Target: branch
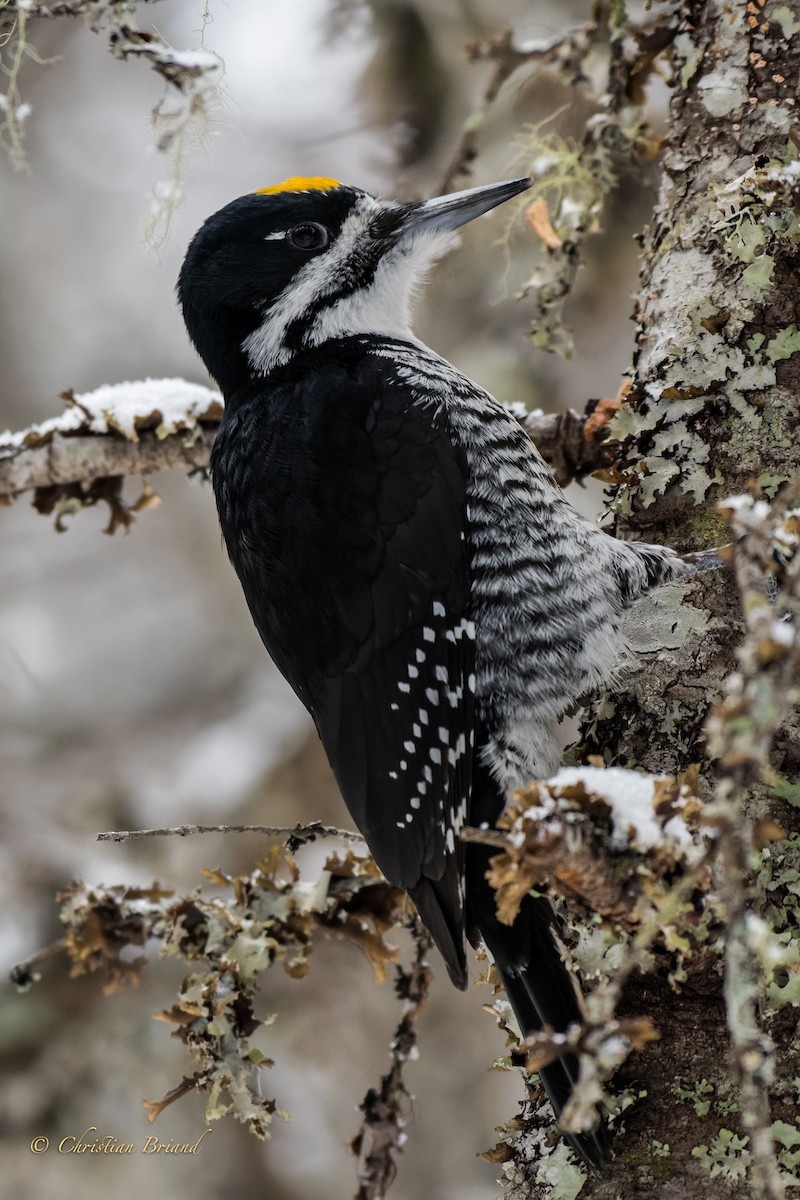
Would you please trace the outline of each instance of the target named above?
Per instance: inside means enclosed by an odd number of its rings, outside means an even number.
[[[70,391],[61,394],[67,404],[64,413],[21,431],[0,433],[0,504],[9,502],[27,491],[34,491],[34,505],[44,514],[83,507],[102,500],[119,505],[119,481],[176,467],[196,472],[206,469],[222,415],[222,398],[216,391],[178,379],[148,380],[103,386],[90,393],[77,396]],[[561,486],[610,465],[613,452],[605,441],[606,425],[598,416],[611,401],[587,404],[588,417],[572,410],[558,414],[516,412],[522,427],[546,459]]]
[[[579,481],[592,474],[607,468],[612,464],[616,451],[613,443],[607,442],[607,413],[620,407],[618,400],[604,399],[597,402],[589,400],[582,415],[573,409],[558,414],[550,414],[537,411],[520,418],[521,425],[551,469],[558,485],[563,488],[573,481]]]
[[[180,826],[122,831],[109,831],[99,832],[96,836],[97,841],[123,842],[137,838],[167,836],[187,836],[206,833],[255,833],[274,838],[281,838],[295,846],[321,838],[335,838],[349,842],[364,843],[364,837],[357,832],[324,825],[318,822],[313,822],[307,825],[297,825],[293,827],[268,826],[244,824],[236,825],[208,825],[186,824]]]
[[[25,990],[33,980],[32,964],[64,947],[69,958],[71,978],[101,972],[105,995],[137,983],[148,959],[144,955],[149,943],[158,942],[163,955],[179,959],[188,969],[169,1008],[157,1014],[184,1045],[195,1069],[159,1101],[146,1101],[151,1121],[169,1104],[196,1088],[206,1094],[206,1117],[209,1122],[231,1113],[257,1137],[266,1138],[274,1115],[286,1116],[267,1092],[264,1073],[273,1063],[263,1052],[275,1014],[262,1015],[258,989],[266,987],[265,972],[279,966],[294,980],[306,975],[318,936],[349,939],[366,954],[378,983],[398,958],[398,951],[385,937],[408,920],[405,893],[387,884],[371,859],[350,852],[330,855],[316,879],[303,879],[290,851],[273,844],[250,873],[234,877],[216,869],[202,872],[214,889],[209,896],[198,890],[184,897],[160,885],[103,887],[74,882],[58,896],[65,938],[16,968],[11,977]],[[423,998],[423,981],[408,989],[404,1018],[410,1030],[404,1043],[398,1031],[395,1059],[401,1064],[413,1049],[413,1025]],[[250,1040],[260,1029],[261,1048]],[[421,977],[424,964],[418,955],[417,974]]]
[[[403,1077],[404,1065],[416,1055],[417,1037],[416,1024],[427,999],[433,975],[425,958],[433,942],[419,919],[415,918],[409,925],[415,943],[415,955],[409,971],[398,968],[395,992],[403,1002],[403,1015],[392,1040],[390,1069],[382,1078],[377,1089],[369,1088],[360,1107],[364,1117],[359,1131],[351,1143],[351,1150],[358,1160],[357,1174],[359,1186],[353,1200],[383,1200],[396,1175],[395,1154],[401,1151],[406,1138],[404,1114],[410,1099]]]
[[[24,961],[15,965],[10,972],[10,980],[20,992],[27,991],[33,983],[41,977],[33,970],[40,963],[68,948],[68,942],[66,938],[60,938],[39,950]]]
[[[132,520],[131,512],[152,502],[148,496],[131,510],[121,500],[122,481],[129,476],[141,476],[176,466],[198,471],[206,468],[222,412],[220,393],[180,379],[148,380],[104,386],[85,394],[61,393],[67,407],[60,415],[18,432],[0,433],[0,503],[8,503],[25,491],[34,491],[33,504],[42,514],[56,513],[59,530],[64,511],[73,511],[105,500],[113,511],[108,533]]]
[[[155,434],[145,434],[136,442],[128,442],[115,433],[68,437],[55,432],[45,444],[21,447],[6,457],[0,457],[0,497],[11,499],[27,490],[38,490],[59,486],[79,485],[85,487],[100,479],[144,475],[175,467],[198,471],[207,467],[217,425],[199,428],[195,439],[187,440],[185,433],[159,439]]]
[[[745,638],[738,650],[736,667],[726,680],[723,698],[708,721],[709,753],[717,762],[717,781],[711,814],[719,826],[720,891],[728,918],[724,992],[736,1074],[739,1085],[743,1126],[750,1137],[755,1194],[768,1200],[782,1200],[786,1191],[776,1159],[771,1127],[770,1089],[775,1073],[774,1043],[758,1021],[757,1008],[761,993],[757,952],[780,963],[780,945],[767,929],[758,929],[747,906],[751,861],[757,846],[746,800],[754,782],[771,779],[769,756],[775,735],[800,698],[800,641],[796,635],[800,618],[800,555],[797,550],[800,514],[794,506],[800,498],[800,482],[795,482],[770,506],[749,496],[733,497],[720,506],[739,536],[733,557],[747,626]]]

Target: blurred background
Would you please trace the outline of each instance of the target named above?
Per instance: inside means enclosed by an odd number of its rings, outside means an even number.
[[[26,64],[19,82],[31,107],[25,172],[1,160],[0,427],[19,428],[60,411],[59,393],[152,375],[209,382],[188,341],[175,303],[174,283],[187,242],[203,218],[235,196],[293,175],[330,175],[388,196],[411,198],[435,192],[491,69],[467,64],[464,45],[512,26],[520,38],[545,38],[590,16],[590,3],[561,0],[294,0],[211,0],[204,44],[225,60],[225,95],[201,146],[188,157],[185,201],[157,255],[141,236],[150,189],[170,168],[150,148],[149,114],[163,85],[142,63],[113,61],[104,41],[77,21],[32,22],[29,36],[48,65]],[[242,835],[98,845],[97,830],[190,822],[349,823],[308,719],[263,652],[221,546],[210,487],[176,474],[153,479],[163,505],[142,515],[128,536],[103,537],[105,513],[81,512],[61,535],[23,499],[0,513],[0,819],[0,956],[4,971],[59,935],[54,893],[74,878],[100,883],[163,881],[186,891],[199,885],[202,866],[248,871],[265,843]],[[270,971],[260,1015],[277,1012],[265,1089],[293,1114],[261,1145],[232,1119],[214,1125],[198,1158],[31,1155],[30,1138],[97,1131],[139,1143],[152,1131],[164,1140],[195,1141],[205,1127],[202,1097],[188,1096],[148,1127],[140,1099],[159,1099],[191,1069],[183,1049],[151,1015],[172,1003],[178,967],[153,961],[139,989],[103,999],[99,979],[69,980],[63,958],[52,959],[29,994],[0,989],[0,1153],[9,1197],[135,1197],[148,1190],[203,1200],[244,1192],[274,1200],[346,1200],[356,1188],[347,1143],[359,1127],[358,1103],[387,1067],[388,1042],[399,1015],[390,984],[375,987],[370,966],[352,944],[322,943],[306,983]],[[468,227],[459,250],[439,266],[418,314],[419,336],[500,397],[552,410],[616,392],[633,346],[630,316],[637,266],[633,236],[652,205],[652,181],[639,173],[613,195],[567,311],[577,341],[569,364],[536,351],[524,337],[529,315],[503,284],[502,216]],[[483,1008],[485,988],[456,994],[436,960],[437,980],[420,1028],[420,1058],[406,1078],[415,1099],[395,1190],[396,1199],[491,1200],[498,1169],[476,1158],[515,1111],[519,1079],[489,1070],[504,1041]],[[554,128],[579,137],[591,104],[549,73],[522,69],[506,83],[481,138],[473,183],[525,172],[519,132],[559,112]],[[169,0],[141,10],[173,46],[199,46],[203,3]],[[539,243],[521,224],[511,248],[517,280],[532,266]],[[600,492],[581,493],[586,512],[599,511]]]

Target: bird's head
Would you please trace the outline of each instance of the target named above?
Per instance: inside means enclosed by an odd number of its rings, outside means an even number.
[[[335,337],[372,332],[408,337],[413,295],[428,266],[454,243],[457,228],[525,190],[531,180],[519,179],[470,189],[416,203],[387,202],[328,178],[295,178],[236,199],[208,219],[195,236],[189,248],[178,280],[178,292],[189,334],[208,369],[227,395],[244,383],[289,361],[298,351]]]

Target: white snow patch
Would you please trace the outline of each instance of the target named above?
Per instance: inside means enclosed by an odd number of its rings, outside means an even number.
[[[553,790],[582,783],[588,792],[604,798],[610,806],[613,826],[612,845],[620,850],[633,841],[644,850],[666,842],[684,846],[692,842],[691,834],[680,816],[673,816],[663,827],[657,822],[654,807],[656,781],[667,777],[647,775],[619,768],[570,767],[561,769],[547,784]]]
[[[150,426],[156,418],[155,433],[160,438],[175,432],[194,428],[200,419],[220,419],[222,399],[219,393],[207,387],[178,379],[148,379],[103,385],[91,392],[74,396],[60,415],[15,432],[9,431],[0,434],[0,453],[27,444],[36,444],[48,439],[53,433],[108,433],[114,431],[133,441],[138,441],[137,424]]]
[[[767,502],[762,500],[754,500],[752,496],[745,494],[741,494],[725,498],[718,506],[723,510],[729,510],[743,527],[756,528],[769,517],[769,506]]]
[[[770,627],[770,638],[776,643],[783,646],[791,646],[794,644],[795,634],[794,629],[790,624],[779,621],[774,621]]]
[[[215,53],[201,49],[176,49],[169,47],[160,57],[181,67],[188,69],[196,69],[206,72],[222,72],[223,66],[221,59]]]

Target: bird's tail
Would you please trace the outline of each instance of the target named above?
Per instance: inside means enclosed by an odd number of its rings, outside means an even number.
[[[583,1015],[577,985],[563,962],[555,940],[556,918],[549,901],[542,897],[526,896],[513,926],[502,925],[497,918],[495,895],[485,877],[490,857],[497,852],[483,846],[469,845],[467,857],[467,893],[470,898],[469,931],[470,940],[482,939],[494,960],[523,1036],[549,1025],[557,1032],[564,1032],[573,1022],[582,1023]],[[538,1072],[545,1091],[558,1119],[578,1081],[578,1062],[574,1055],[566,1054]],[[567,1141],[582,1162],[596,1173],[603,1173],[609,1155],[607,1131],[599,1114],[595,1130],[579,1133],[564,1133]]]

